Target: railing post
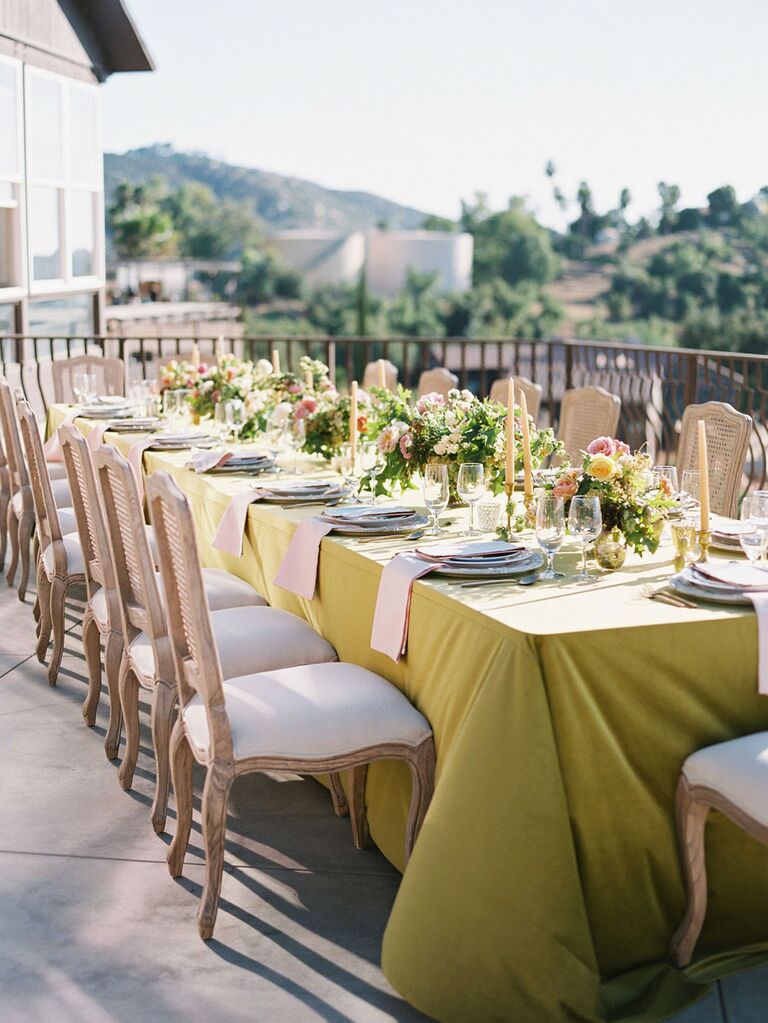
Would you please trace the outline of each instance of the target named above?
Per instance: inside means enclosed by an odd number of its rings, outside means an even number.
[[[686,371],[683,408],[696,403],[698,386],[698,356],[695,354],[686,354]]]
[[[565,344],[565,390],[572,389],[573,352],[571,343],[566,341]]]
[[[335,384],[336,370],[336,344],[334,338],[328,338],[326,350],[326,363],[329,368],[329,377],[331,382]]]

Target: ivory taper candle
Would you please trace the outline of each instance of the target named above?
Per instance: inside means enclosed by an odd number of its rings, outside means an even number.
[[[198,344],[195,342],[192,349],[191,356],[191,364],[194,368],[198,368],[200,364],[200,352]]]
[[[224,354],[224,340],[223,335],[220,334],[217,338],[215,348],[215,355],[217,360],[221,358]]]
[[[700,476],[700,506],[701,520],[700,527],[702,531],[709,531],[710,507],[709,468],[706,429],[706,424],[704,420],[698,420],[698,456]]]
[[[385,360],[379,358],[378,363],[378,387],[385,390],[387,386],[386,367]]]
[[[506,430],[506,474],[505,487],[507,495],[511,494],[514,488],[515,466],[514,408],[515,404],[514,382],[511,377],[508,382]]]
[[[356,457],[357,437],[358,403],[358,385],[356,380],[351,383],[350,395],[351,397],[349,431],[349,441],[351,446],[353,461]]]
[[[272,349],[272,364],[273,374],[280,375],[281,370],[280,365],[280,355],[278,349]]]
[[[531,498],[533,495],[533,488],[532,465],[529,424],[528,416],[527,399],[525,392],[521,389],[520,396],[522,441],[523,447],[524,479],[524,493],[526,498]]]
[[[312,371],[307,370],[305,374],[305,385],[307,392],[312,392],[314,387],[313,376]]]

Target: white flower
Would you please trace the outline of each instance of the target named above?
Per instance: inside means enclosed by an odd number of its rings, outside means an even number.
[[[273,369],[272,364],[269,360],[261,359],[256,363],[256,370],[260,376],[271,376]]]
[[[272,415],[272,420],[275,425],[283,425],[287,423],[291,415],[292,407],[288,402],[280,402],[275,408]]]

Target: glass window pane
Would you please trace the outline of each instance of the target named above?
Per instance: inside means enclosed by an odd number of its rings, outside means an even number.
[[[95,274],[94,253],[95,226],[94,209],[94,193],[73,190],[68,193],[69,231],[71,258],[71,271],[73,276],[86,276]]]
[[[99,164],[98,103],[96,94],[79,88],[70,88],[69,94],[69,178],[74,182],[99,187]]]
[[[30,84],[28,97],[27,126],[29,174],[34,177],[48,179],[61,179],[64,173],[62,145],[61,92],[59,83],[51,79],[32,74],[29,80]]]
[[[17,105],[17,73],[15,67],[0,61],[0,174],[18,175],[19,171]]]
[[[0,305],[0,335],[14,333],[14,305]]]
[[[47,301],[34,301],[29,303],[29,323],[31,335],[60,337],[90,335],[93,330],[93,295],[80,295]]]
[[[17,232],[17,220],[19,213],[16,209],[0,207],[0,288],[17,286],[21,283],[18,279],[18,268],[16,264]]]
[[[16,201],[15,186],[9,182],[0,181],[0,202],[9,204]]]
[[[60,252],[61,246],[59,212],[59,192],[56,188],[38,187],[30,187],[28,194],[28,209],[29,243],[32,262],[33,280],[49,280],[61,277],[60,262]]]

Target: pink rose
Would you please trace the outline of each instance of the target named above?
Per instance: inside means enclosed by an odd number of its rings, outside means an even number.
[[[313,397],[307,396],[298,403],[295,409],[294,415],[295,419],[302,419],[311,415],[317,410],[318,404],[317,400]]]
[[[601,436],[592,441],[588,446],[586,450],[589,455],[603,454],[611,458],[616,452],[616,442],[612,439],[605,436]]]
[[[566,500],[572,497],[577,493],[578,487],[578,483],[574,478],[566,476],[557,481],[553,488],[552,492],[554,497]]]
[[[294,382],[288,385],[287,390],[288,394],[299,394],[302,389],[300,384]]]
[[[413,439],[411,433],[406,433],[400,438],[399,445],[401,455],[408,461],[412,456],[412,451]]]
[[[446,400],[444,396],[437,392],[431,392],[422,396],[418,401],[416,407],[418,412],[421,413],[427,412],[430,406],[441,406],[446,404]]]
[[[615,450],[618,455],[630,455],[631,451],[630,447],[625,443],[618,440],[614,440]]]

